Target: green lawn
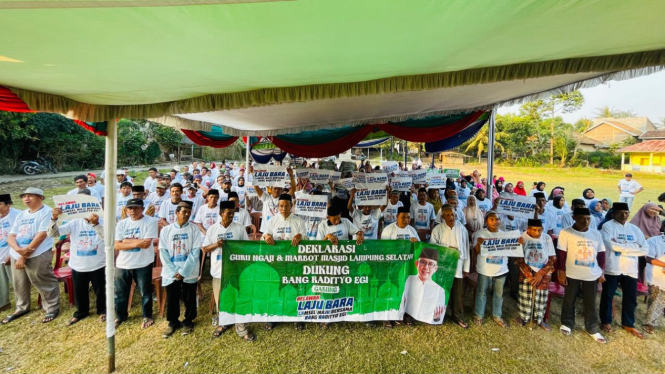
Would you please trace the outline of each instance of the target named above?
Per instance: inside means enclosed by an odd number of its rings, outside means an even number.
[[[197,325],[192,335],[184,337],[177,335],[169,339],[161,339],[161,332],[168,325],[163,318],[157,318],[156,325],[144,331],[140,330],[139,294],[135,296],[129,322],[122,325],[116,335],[118,372],[127,373],[160,373],[164,372],[287,373],[385,372],[506,373],[524,372],[569,373],[663,373],[665,358],[660,353],[665,342],[665,331],[660,331],[641,342],[615,325],[615,332],[607,336],[609,343],[605,346],[593,342],[583,330],[583,319],[580,313],[573,336],[565,337],[558,333],[560,314],[560,298],[553,299],[550,323],[555,330],[547,333],[539,329],[533,331],[511,325],[517,315],[517,303],[507,296],[504,305],[504,317],[512,323],[506,331],[491,322],[464,330],[448,322],[441,326],[398,327],[389,331],[381,327],[370,328],[358,323],[338,323],[325,330],[311,323],[304,332],[295,331],[292,324],[281,325],[271,332],[265,332],[259,324],[251,325],[259,339],[253,344],[243,342],[230,331],[218,339],[211,339],[209,308],[211,282],[207,268],[203,280],[204,301],[200,304]],[[41,324],[42,312],[35,311],[8,325],[0,327],[0,371],[35,373],[73,373],[104,372],[106,368],[106,343],[103,324],[93,316],[72,327],[63,325],[73,312],[62,294],[62,315],[48,325]],[[497,167],[495,174],[515,183],[519,178],[529,185],[534,181],[545,180],[550,189],[556,185],[564,185],[569,199],[580,196],[582,189],[590,186],[601,196],[617,199],[616,184],[622,173],[583,169],[526,169]],[[647,190],[639,195],[635,205],[639,206],[648,199],[654,200],[663,189],[664,177],[635,173],[635,177]],[[58,183],[43,181],[34,185],[43,186],[49,196],[73,189],[73,182],[68,179]],[[17,194],[26,184],[11,183],[0,185],[0,190],[16,193],[17,208],[22,208]],[[637,314],[637,326],[641,327],[647,307],[640,296]],[[467,320],[471,322],[472,294],[467,291],[465,308]],[[470,173],[474,167],[462,167]],[[620,297],[614,301],[620,307]]]

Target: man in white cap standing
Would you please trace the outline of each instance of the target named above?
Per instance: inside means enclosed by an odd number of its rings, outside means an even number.
[[[47,236],[52,209],[43,204],[44,194],[41,189],[29,187],[20,196],[27,209],[18,214],[10,232],[8,240],[13,271],[12,277],[16,300],[16,309],[14,313],[9,315],[3,319],[2,324],[8,323],[30,311],[30,297],[31,285],[34,285],[42,297],[42,306],[46,313],[42,321],[44,323],[50,322],[57,317],[60,311],[59,299],[60,291],[58,282],[53,273],[51,261],[52,257],[53,238]]]

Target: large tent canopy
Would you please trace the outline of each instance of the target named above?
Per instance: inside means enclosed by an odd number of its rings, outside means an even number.
[[[211,124],[219,125],[227,136],[291,134],[305,131],[419,119],[490,109],[493,105],[598,83],[653,72],[665,64],[665,29],[658,27],[665,15],[665,2],[657,0],[513,0],[439,1],[332,0],[264,1],[241,0],[0,0],[0,84],[9,88],[33,110],[57,112],[85,121],[101,121],[117,118],[156,118],[166,124],[192,130],[211,131]]]

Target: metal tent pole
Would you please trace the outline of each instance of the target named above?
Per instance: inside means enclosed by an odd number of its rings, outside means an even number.
[[[394,145],[393,143],[394,137],[391,137],[390,140],[390,161],[393,161],[393,155]]]
[[[250,156],[250,138],[248,135],[246,138],[246,146],[245,165],[245,172],[244,177],[245,183],[248,183],[249,164]]]
[[[489,198],[491,203],[493,204],[492,198],[493,180],[494,147],[495,139],[495,125],[496,107],[492,109],[492,110],[488,124],[489,128],[488,135],[488,145],[487,168],[487,186],[486,197]]]
[[[116,223],[116,200],[115,181],[113,177],[115,175],[117,166],[117,119],[107,121],[107,131],[105,157],[105,173],[106,177],[104,186],[105,192],[104,227],[104,236],[106,260],[106,267],[105,271],[106,283],[106,330],[108,353],[108,373],[115,372],[115,332],[114,277],[115,273],[114,264],[114,243]]]
[[[408,154],[408,141],[405,141],[404,146],[404,167],[407,168],[407,165],[408,161],[407,162]]]

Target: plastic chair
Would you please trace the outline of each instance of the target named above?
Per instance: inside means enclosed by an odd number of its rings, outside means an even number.
[[[64,291],[68,294],[69,304],[74,306],[75,300],[73,282],[72,272],[71,268],[61,266],[64,261],[62,257],[62,248],[65,243],[70,244],[70,239],[68,238],[64,240],[57,243],[55,247],[56,249],[56,255],[53,272],[58,281],[64,283]],[[37,302],[38,306],[41,307],[41,295],[39,295]]]
[[[549,285],[549,291],[547,303],[544,317],[542,321],[548,322],[550,315],[550,311],[551,301],[554,296],[563,298],[565,291],[564,287],[558,283],[552,281]]]
[[[161,281],[161,276],[162,266],[158,267],[153,267],[152,272],[152,283],[156,294],[160,317],[163,317],[166,297],[165,293],[165,289],[162,288]],[[132,282],[128,303],[128,312],[131,310],[132,302],[136,286],[136,282]]]
[[[250,213],[250,215],[252,224],[258,229],[262,226],[260,226],[262,217],[262,212],[254,212]]]

